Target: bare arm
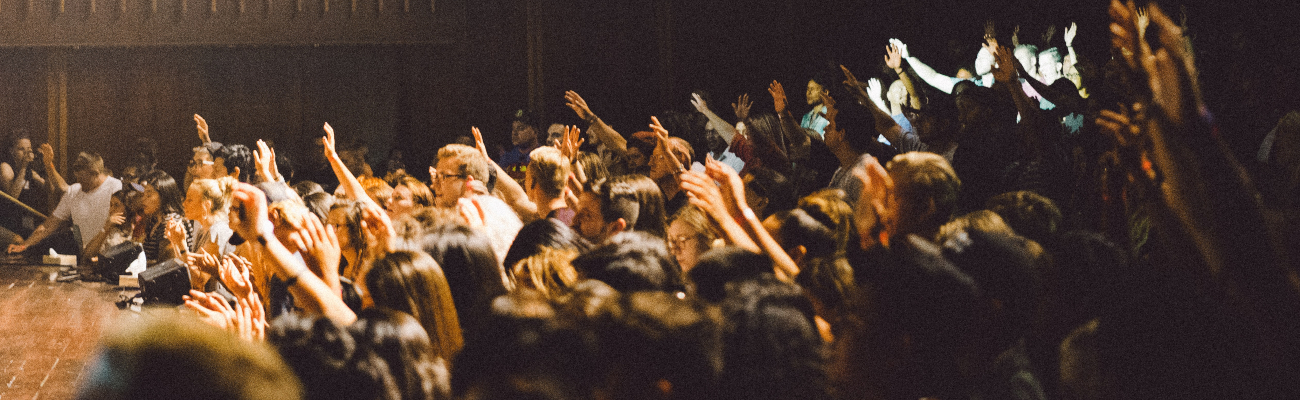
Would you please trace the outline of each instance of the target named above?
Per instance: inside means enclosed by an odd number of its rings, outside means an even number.
[[[494,161],[488,155],[487,150],[480,131],[477,127],[471,127],[477,148],[489,165],[496,171],[497,179],[496,189],[498,196],[516,212],[522,221],[526,223],[537,219],[538,205],[529,199],[525,190],[513,179]]]
[[[0,189],[11,196],[17,198],[21,193],[26,183],[26,177],[27,165],[19,166],[17,170],[8,163],[4,163],[0,165]]]
[[[592,112],[583,98],[574,91],[567,91],[565,97],[567,106],[574,110],[578,117],[587,122],[589,126],[588,130],[599,143],[604,145],[608,149],[616,152],[621,155],[627,152],[627,141],[617,132],[613,128],[606,124]]]
[[[64,179],[59,173],[54,163],[54,156],[52,146],[47,143],[40,145],[39,150],[42,154],[46,172],[49,177],[47,183],[54,193],[60,196],[68,190],[68,185]]]
[[[907,60],[917,74],[922,80],[945,93],[951,93],[955,84],[953,78],[939,73],[916,58],[909,55],[906,45],[896,39],[890,41],[899,49],[901,57]]]
[[[1022,119],[1017,127],[1025,145],[1029,150],[1030,158],[1038,158],[1044,154],[1044,143],[1039,130],[1041,113],[1038,106],[1027,96],[1019,82],[1017,68],[1022,68],[1019,63],[1013,58],[1011,50],[1005,47],[996,47],[996,41],[991,46],[985,45],[997,61],[992,70],[995,82],[994,87],[1006,90],[1013,100]],[[1031,77],[1028,81],[1035,81]]]
[[[787,100],[784,89],[779,82],[774,80],[769,86],[769,93],[773,98],[774,110],[780,121],[781,131],[782,149],[791,160],[801,159],[806,156],[806,149],[810,144],[809,138],[800,128],[797,121],[787,108]]]
[[[365,193],[364,188],[356,178],[347,168],[342,162],[336,151],[336,143],[334,131],[328,123],[325,123],[323,128],[327,134],[322,139],[324,153],[340,183],[340,186],[346,195],[358,201],[377,206],[379,205]]]
[[[729,146],[737,132],[735,127],[728,123],[711,110],[706,102],[697,94],[692,94],[692,98],[691,103],[697,111],[705,115],[712,124],[714,128],[722,137]]]
[[[39,244],[54,232],[58,231],[67,226],[71,221],[55,218],[51,216],[35,229],[33,233],[25,240],[20,243],[9,245],[8,253],[19,253],[27,250],[30,246]]]

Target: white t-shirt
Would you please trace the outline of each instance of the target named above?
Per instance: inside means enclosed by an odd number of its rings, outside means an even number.
[[[92,192],[82,192],[80,183],[70,185],[51,216],[61,220],[70,220],[81,232],[84,240],[94,236],[104,225],[108,217],[112,195],[122,189],[122,181],[112,177],[107,177],[105,181]]]

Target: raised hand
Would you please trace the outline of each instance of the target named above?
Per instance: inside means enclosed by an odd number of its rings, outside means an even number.
[[[773,98],[774,107],[775,113],[780,114],[785,112],[787,105],[787,100],[785,92],[782,86],[779,82],[774,80],[769,86],[768,91]]]
[[[852,72],[843,65],[839,66],[845,77],[845,79],[842,83],[852,91],[860,91],[862,86],[861,83]]]
[[[276,181],[278,174],[273,170],[274,156],[268,145],[264,141],[259,139],[256,144],[257,148],[253,152],[256,173],[262,181],[267,182]]]
[[[692,106],[699,112],[706,115],[711,112],[709,108],[707,103],[696,93],[692,93],[691,96],[692,97],[691,102]]]
[[[571,161],[576,159],[580,146],[586,141],[581,136],[581,130],[576,126],[566,126],[564,135],[556,146],[567,159]]]
[[[1018,76],[1017,67],[1019,64],[1014,58],[1011,50],[1005,47],[999,47],[994,43],[984,45],[995,58],[995,62],[992,68],[995,82],[1017,82]]]
[[[187,249],[186,242],[187,237],[185,227],[185,223],[183,219],[168,219],[166,222],[166,228],[165,235],[167,239],[171,244],[173,246],[183,250]]]
[[[486,225],[486,214],[477,198],[459,198],[456,208],[458,213],[467,226],[477,229],[482,228]]]
[[[196,313],[200,321],[216,327],[222,330],[229,331],[233,325],[233,321],[237,318],[236,312],[219,296],[209,294],[195,290],[191,290],[184,298],[186,308]]]
[[[734,219],[720,190],[714,180],[703,173],[695,171],[687,171],[681,175],[681,187],[687,194],[689,203],[695,205],[720,224],[726,219]]]
[[[1054,25],[1049,25],[1042,36],[1042,43],[1043,43],[1049,46],[1056,33],[1057,27]]]
[[[220,272],[220,265],[224,262],[216,256],[205,252],[193,252],[186,255],[186,265],[190,268],[192,276],[196,272],[206,275],[213,276],[219,276]]]
[[[894,184],[886,171],[874,157],[866,156],[853,170],[854,176],[861,181],[862,191],[854,208],[855,225],[861,238],[863,249],[872,247],[879,243],[887,241],[888,234],[893,231],[894,220],[890,212],[892,208]]]
[[[836,121],[836,117],[838,114],[838,110],[835,106],[837,102],[826,92],[824,90],[821,96],[825,110],[823,116],[828,122],[828,127],[827,125],[825,133],[834,132],[843,132],[838,127]]]
[[[481,153],[484,158],[490,161],[490,157],[488,155],[488,151],[486,147],[479,128],[475,127],[471,127],[473,136],[474,137],[476,149]]]
[[[299,250],[303,256],[304,262],[311,272],[320,277],[332,287],[336,287],[337,277],[341,255],[341,248],[335,230],[324,225],[316,215],[308,213],[304,218],[302,226],[288,236],[288,240],[292,242]]]
[[[899,55],[903,58],[909,58],[910,56],[907,45],[900,40],[895,38],[889,40],[891,45],[895,47],[898,51]]]
[[[1072,22],[1065,30],[1063,34],[1063,38],[1065,43],[1067,47],[1072,47],[1072,43],[1077,33],[1077,23]]]
[[[212,141],[210,139],[209,129],[208,125],[205,119],[198,114],[194,114],[193,117],[196,123],[196,129],[198,137],[201,142],[205,144]]]
[[[48,143],[44,143],[39,146],[38,150],[43,157],[43,160],[46,162],[53,163],[54,157],[54,152],[52,146]]]
[[[732,104],[733,110],[738,120],[742,121],[748,118],[752,104],[747,93],[739,96],[737,102]]]
[[[749,209],[745,195],[745,189],[743,180],[733,168],[709,157],[706,161],[706,175],[719,183],[719,191],[729,213],[735,218],[739,219],[744,218],[744,212]]]
[[[396,234],[390,218],[384,210],[373,204],[369,204],[362,209],[362,216],[361,227],[366,240],[375,251],[369,253],[374,254],[381,255],[390,253],[396,250]],[[337,243],[336,237],[334,242]]]
[[[984,34],[983,38],[986,40],[997,37],[996,36],[995,22],[991,19],[987,19],[985,23],[984,28]]]
[[[880,100],[877,99],[882,99],[882,95],[883,91],[882,84],[879,79],[875,78],[870,78],[867,83],[867,87],[866,90],[870,98],[873,102]]]
[[[247,260],[237,256],[231,255],[222,260],[219,264],[218,276],[224,285],[238,298],[248,298],[253,292],[253,288],[251,272],[251,265]]]
[[[902,58],[904,57],[898,44],[892,43],[886,47],[885,61],[887,66],[899,74],[903,73],[902,68]]]
[[[577,92],[569,90],[571,91],[566,91],[565,97],[566,101],[566,105],[576,113],[578,117],[589,123],[590,123],[597,117],[591,111],[584,99]]]
[[[1013,30],[1013,33],[1011,37],[1012,45],[1013,47],[1017,47],[1020,45],[1020,41],[1018,35],[1020,31],[1021,27],[1017,24]]]
[[[656,146],[652,153],[652,163],[665,163],[666,170],[671,171],[675,174],[679,174],[685,170],[681,163],[669,148],[669,135],[667,131],[656,117],[652,116],[652,122],[649,126],[656,135]]]
[[[326,135],[322,137],[322,141],[324,149],[323,150],[327,158],[337,158],[335,133],[332,127],[328,123],[324,123],[323,128],[326,134]]]
[[[235,305],[235,318],[230,321],[231,323],[229,330],[241,339],[252,342],[261,342],[265,340],[265,333],[266,329],[269,325],[266,320],[265,310],[259,297],[255,292],[248,297],[238,299]]]

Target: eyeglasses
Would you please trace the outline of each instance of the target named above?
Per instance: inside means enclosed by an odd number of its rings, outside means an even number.
[[[198,161],[192,160],[188,163],[188,167],[197,167],[201,165],[212,165],[215,163],[212,161],[205,160],[201,161]]]
[[[446,174],[439,172],[434,172],[432,178],[434,181],[438,181],[442,179],[448,178],[452,178],[465,179],[470,175],[466,174]]]
[[[667,238],[667,245],[670,252],[679,252],[684,250],[687,243],[700,237],[699,235],[681,235],[674,238],[672,237]]]

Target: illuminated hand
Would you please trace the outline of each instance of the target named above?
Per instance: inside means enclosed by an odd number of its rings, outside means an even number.
[[[579,118],[590,123],[596,118],[595,114],[591,112],[590,108],[582,97],[574,91],[566,91],[565,97],[567,106],[575,112]]]
[[[1077,23],[1072,22],[1065,30],[1063,34],[1063,38],[1065,43],[1067,47],[1072,47],[1072,43],[1077,33]]]
[[[194,114],[193,117],[196,123],[196,129],[198,137],[201,142],[205,144],[211,142],[210,137],[209,131],[209,127],[205,119],[198,114]]]
[[[885,59],[886,65],[897,73],[902,73],[902,59],[904,56],[898,44],[892,43],[886,47],[886,52]]]
[[[909,58],[910,56],[907,45],[898,39],[890,39],[891,45],[895,47],[898,51],[901,58]]]
[[[785,112],[787,105],[787,100],[785,92],[782,86],[779,82],[774,80],[769,86],[768,90],[772,97],[773,97],[774,109],[777,114],[781,114]]]
[[[749,115],[752,104],[747,93],[739,96],[737,102],[732,104],[733,111],[739,121],[744,121]]]

